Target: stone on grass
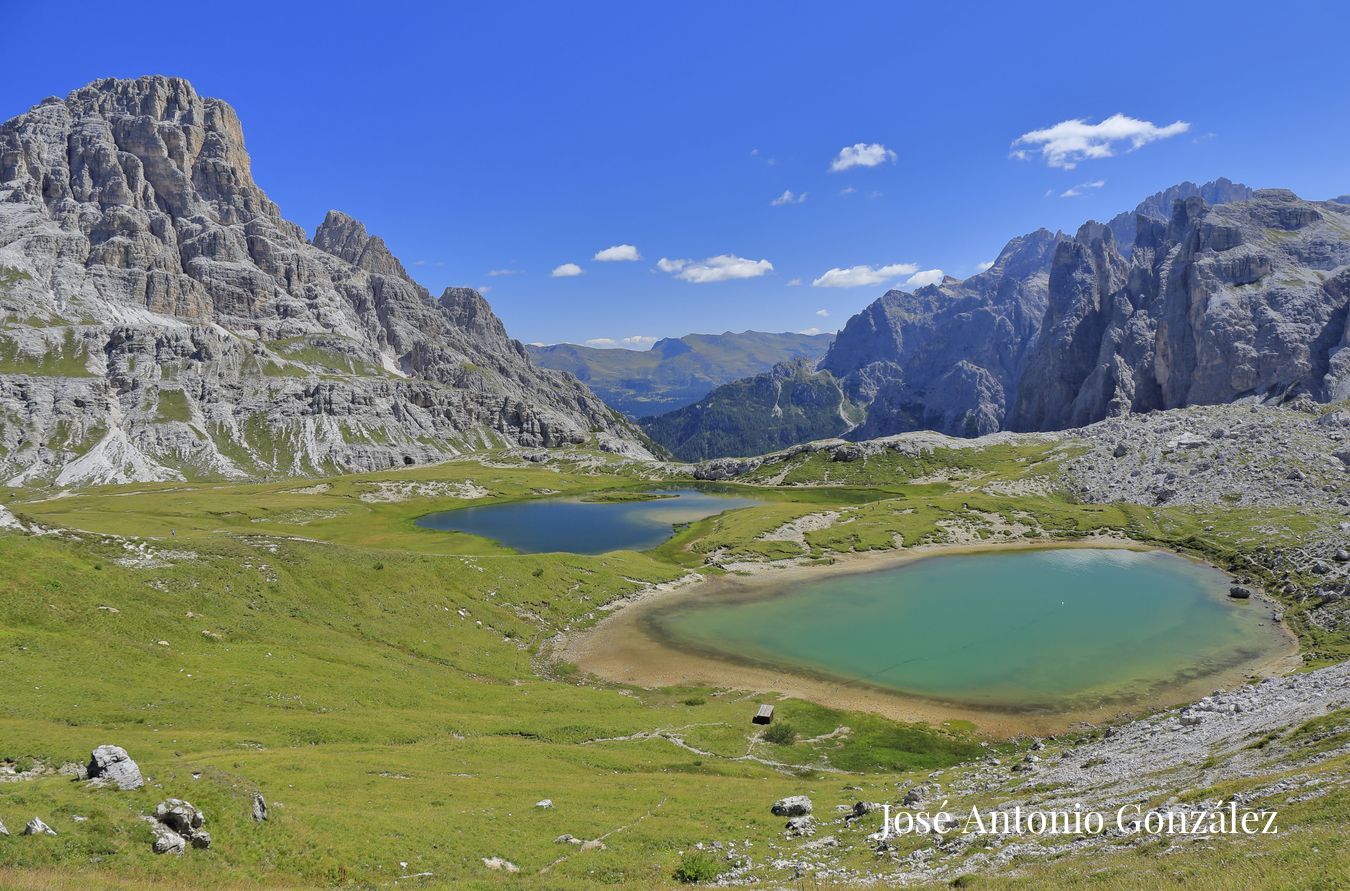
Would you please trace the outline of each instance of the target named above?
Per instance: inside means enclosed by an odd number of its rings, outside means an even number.
[[[498,856],[482,858],[482,861],[488,869],[513,873],[519,872],[519,867],[507,860]]]
[[[58,833],[38,817],[35,817],[26,824],[23,834],[31,836],[38,835],[49,835],[54,836]]]
[[[155,817],[158,821],[181,833],[189,833],[203,826],[205,822],[205,818],[201,811],[189,802],[175,798],[169,798],[160,803],[156,808]]]
[[[812,813],[813,807],[811,800],[807,797],[802,795],[797,795],[784,798],[776,802],[772,807],[771,812],[776,816],[795,817],[808,815]]]
[[[204,830],[205,817],[202,811],[187,801],[175,798],[169,798],[160,803],[156,808],[154,818],[156,822],[156,839],[154,847],[157,853],[164,853],[175,848],[173,840],[162,831],[167,830],[170,835],[178,837],[180,843],[190,842],[196,848],[208,848],[212,841],[210,834]],[[159,850],[161,846],[167,846],[164,851]]]
[[[267,804],[263,796],[260,792],[255,792],[253,796],[251,812],[252,817],[255,822],[262,822],[268,820],[268,809]]]
[[[183,854],[186,848],[186,841],[183,836],[161,823],[155,823],[154,828],[155,835],[152,845],[153,852],[157,854],[164,854],[171,853],[179,855]]]
[[[87,774],[90,779],[102,779],[110,782],[124,792],[140,788],[145,784],[138,766],[122,747],[111,745],[101,745],[93,750],[87,770]]]

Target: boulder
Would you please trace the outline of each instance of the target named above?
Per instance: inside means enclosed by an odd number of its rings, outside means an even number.
[[[1228,591],[1230,598],[1239,599],[1247,599],[1251,597],[1252,593],[1250,589],[1240,585],[1232,585]]]
[[[155,845],[156,853],[163,853],[172,850],[176,853],[181,853],[181,847],[186,843],[190,843],[195,848],[204,849],[210,847],[212,840],[211,834],[204,830],[205,817],[201,810],[185,800],[170,798],[160,803],[156,808],[155,815],[157,835]],[[177,837],[177,844],[172,840]],[[160,847],[166,848],[161,852]]]
[[[1191,433],[1184,433],[1167,443],[1167,450],[1188,450],[1203,447],[1207,441],[1204,437]]]
[[[266,801],[260,792],[255,792],[253,796],[251,812],[252,817],[255,822],[262,822],[268,820],[268,809]]]
[[[802,795],[796,795],[787,797],[776,802],[771,809],[773,815],[783,817],[792,817],[805,816],[812,813],[813,807],[811,800],[807,797]]]
[[[0,821],[0,836],[7,837],[10,835],[8,830],[2,821]]]
[[[183,854],[186,849],[186,841],[183,836],[161,823],[156,823],[154,827],[154,838],[152,842],[152,850],[157,854],[164,854],[171,853],[179,855]]]
[[[862,801],[857,801],[845,815],[845,821],[851,821],[861,818],[877,810],[880,806],[875,803]]]
[[[496,871],[504,871],[510,873],[515,873],[519,872],[519,867],[507,860],[498,856],[482,858],[482,861],[488,869]]]
[[[28,836],[41,835],[49,835],[54,836],[58,833],[39,818],[35,817],[26,824],[23,834]]]
[[[93,750],[86,774],[91,780],[102,779],[113,784],[120,790],[128,791],[140,788],[145,784],[138,766],[122,747],[111,745],[101,745]]]
[[[189,802],[174,798],[169,798],[160,803],[156,808],[155,819],[176,832],[185,835],[191,835],[204,826],[205,820],[204,814],[197,808]]]

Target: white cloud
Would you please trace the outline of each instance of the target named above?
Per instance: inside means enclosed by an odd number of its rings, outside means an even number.
[[[1060,197],[1065,198],[1079,197],[1085,194],[1089,190],[1099,189],[1105,186],[1106,182],[1099,179],[1074,186],[1061,193]]]
[[[628,244],[620,244],[599,251],[594,255],[593,260],[604,262],[627,261],[636,261],[642,259],[635,246]]]
[[[492,290],[492,285],[480,285],[475,288],[479,293],[481,295],[485,295]]]
[[[818,310],[815,313],[818,317],[825,318],[829,316],[829,311],[823,308]]]
[[[631,346],[649,346],[659,339],[653,336],[632,335],[622,339],[623,344]]]
[[[887,162],[895,163],[897,157],[895,152],[878,143],[870,144],[859,143],[842,148],[831,164],[830,172],[839,172],[856,167],[875,167]]]
[[[771,201],[771,206],[779,206],[803,203],[807,197],[807,193],[795,194],[790,190],[786,190],[779,196]]]
[[[852,186],[849,186],[844,188],[839,191],[839,195],[843,196],[847,196],[853,194],[857,192],[856,188]]]
[[[724,254],[700,260],[660,258],[656,266],[662,271],[673,274],[679,279],[694,283],[710,283],[759,277],[773,270],[773,266],[767,259],[751,260],[728,254]]]
[[[612,347],[617,346],[617,342],[612,338],[603,337],[601,338],[592,338],[585,341],[585,345],[596,347]]]
[[[1018,160],[1028,160],[1037,149],[1048,166],[1071,170],[1082,160],[1113,157],[1117,143],[1127,142],[1129,152],[1148,144],[1187,132],[1190,128],[1189,122],[1177,121],[1162,127],[1117,113],[1096,124],[1090,124],[1082,119],[1066,120],[1045,129],[1031,131],[1020,136],[1013,142],[1011,156]]]
[[[553,269],[551,273],[551,277],[572,277],[582,275],[584,271],[580,266],[574,263],[565,263]]]
[[[809,327],[798,332],[799,334],[806,335],[817,335],[823,332],[817,327]]]
[[[917,272],[905,281],[905,287],[918,288],[930,285],[938,284],[943,280],[945,273],[940,269],[930,269]]]
[[[530,342],[526,345],[536,347],[542,347],[549,346],[550,344],[543,342]]]
[[[491,277],[508,276],[521,274],[521,270],[506,268],[494,269],[488,271],[487,275]]]
[[[787,281],[786,286],[793,287],[800,286],[802,283],[800,278],[795,277]]]
[[[904,275],[909,275],[918,272],[918,264],[908,263],[900,263],[874,267],[867,265],[859,265],[847,268],[832,268],[817,278],[812,283],[814,287],[854,287],[872,285]]]
[[[976,269],[980,272],[986,271],[994,266],[995,260],[979,262]]]

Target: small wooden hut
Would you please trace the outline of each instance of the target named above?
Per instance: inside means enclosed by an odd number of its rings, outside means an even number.
[[[774,706],[767,704],[760,704],[756,713],[752,719],[752,723],[762,725],[766,725],[770,724],[773,718],[774,710]]]

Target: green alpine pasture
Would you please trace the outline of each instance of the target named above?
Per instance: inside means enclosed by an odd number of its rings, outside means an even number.
[[[434,466],[316,480],[139,484],[64,493],[0,489],[7,510],[47,535],[0,530],[0,763],[16,773],[81,761],[99,744],[123,745],[138,762],[149,784],[135,793],[92,788],[49,769],[30,778],[0,777],[0,817],[13,835],[0,838],[0,887],[289,886],[318,887],[662,887],[713,877],[721,863],[694,850],[696,842],[781,840],[782,824],[768,806],[783,795],[810,794],[821,811],[858,800],[894,800],[898,783],[1026,743],[982,738],[968,724],[906,724],[758,693],[718,689],[635,689],[598,681],[547,657],[549,638],[593,621],[598,607],[643,587],[745,560],[814,558],[929,541],[946,522],[964,523],[984,538],[1015,522],[1053,539],[1104,531],[1203,553],[1217,562],[1238,560],[1245,549],[1304,534],[1325,518],[1291,511],[1227,511],[1076,505],[1054,494],[1014,497],[960,490],[956,481],[1013,480],[1045,475],[1055,459],[1046,448],[1004,449],[878,460],[870,474],[843,464],[797,467],[795,481],[819,485],[753,489],[766,503],[692,523],[649,553],[521,555],[483,539],[417,528],[418,515],[485,502],[460,496],[485,488],[496,501],[562,494],[621,501],[653,485],[649,469],[590,452],[563,453],[541,466],[500,453]],[[1319,851],[1344,865],[1345,795],[1301,804],[1299,834],[1233,841],[1224,858],[1259,858],[1249,876],[1268,887],[1306,887]],[[1199,852],[1124,851],[1095,862],[1099,883],[1059,860],[1029,862],[1014,880],[968,879],[991,885],[1202,886],[1220,861]],[[151,827],[140,817],[171,795],[203,808],[214,845],[176,857],[151,854]],[[793,519],[833,510],[849,521],[806,533],[804,544],[759,537]],[[1344,637],[1303,627],[1304,643],[1331,661],[1350,652]],[[765,699],[777,705],[776,732],[767,736],[748,719]],[[59,832],[55,837],[19,837],[23,824],[38,815]],[[267,797],[272,818],[259,826],[249,816],[254,791]],[[874,856],[860,845],[849,865],[865,870]],[[518,871],[490,870],[483,859],[508,860]],[[601,844],[555,842],[564,834]],[[784,887],[813,887],[784,874]]]

